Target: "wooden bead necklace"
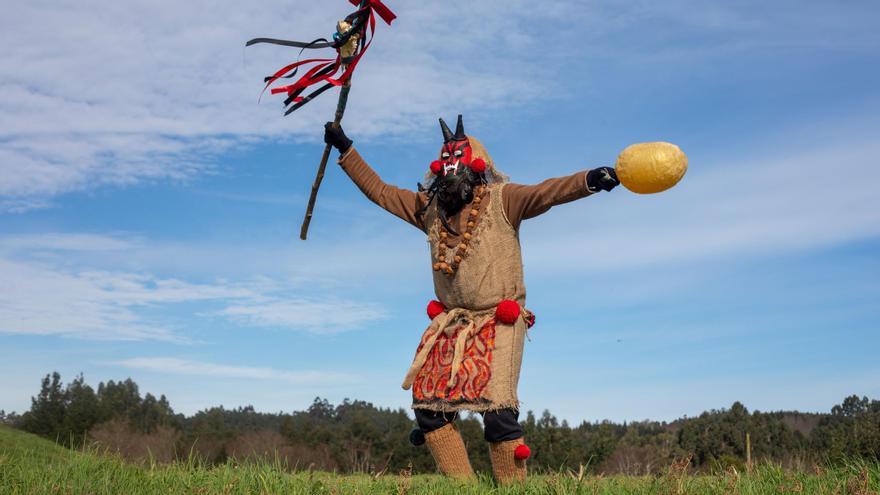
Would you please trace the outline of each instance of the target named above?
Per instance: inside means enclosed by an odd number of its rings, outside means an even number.
[[[437,249],[437,259],[432,268],[449,276],[453,275],[465,257],[469,244],[473,237],[473,231],[476,225],[480,212],[479,208],[487,191],[486,185],[481,185],[477,190],[470,209],[465,231],[461,236],[460,242],[456,248],[456,252],[451,263],[446,262],[447,241],[449,234],[441,222],[437,222],[438,226],[439,243]]]

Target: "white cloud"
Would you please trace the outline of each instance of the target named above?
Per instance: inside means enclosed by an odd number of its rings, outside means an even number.
[[[319,139],[320,124],[331,116],[335,98],[326,94],[293,118],[282,118],[279,99],[270,96],[257,106],[261,78],[297,56],[295,50],[265,45],[244,49],[243,42],[256,35],[308,39],[329,34],[336,20],[352,8],[346,1],[291,4],[277,0],[262,2],[179,2],[135,0],[124,4],[87,0],[73,3],[17,2],[0,21],[5,50],[0,68],[0,207],[2,211],[19,212],[49,206],[51,198],[65,192],[162,180],[186,180],[212,170],[220,153],[232,147],[267,139]],[[492,110],[522,107],[567,90],[582,91],[594,75],[575,72],[585,60],[605,59],[651,67],[674,58],[717,57],[719,53],[800,46],[860,49],[876,47],[878,39],[870,15],[861,15],[861,6],[805,6],[772,8],[746,4],[707,5],[701,2],[559,2],[539,6],[524,0],[459,1],[435,3],[396,2],[392,8],[400,15],[391,28],[380,23],[373,46],[355,78],[347,127],[361,138],[383,134],[410,134],[449,110],[449,102],[455,102],[455,110],[492,115]],[[682,43],[684,35],[699,43]],[[575,86],[566,86],[565,80],[579,81]]]
[[[44,234],[18,235],[7,236],[0,238],[0,251],[39,251],[43,250],[58,251],[100,252],[126,250],[130,249],[137,244],[137,240],[122,236],[104,235],[84,233],[68,233],[64,234],[54,233],[46,233]]]
[[[330,333],[347,330],[360,325],[364,322],[384,319],[388,316],[385,311],[374,305],[335,300],[321,301],[285,298],[252,304],[233,304],[220,311],[219,314],[246,325],[256,326],[279,327],[293,326],[303,328],[316,333]]]
[[[17,213],[23,213],[34,210],[44,209],[51,206],[51,202],[48,198],[38,197],[14,197],[16,198],[0,199],[0,212]]]
[[[261,106],[256,103],[263,77],[296,57],[296,50],[261,45],[244,50],[243,42],[254,36],[309,38],[329,35],[337,19],[353,9],[346,1],[298,5],[275,0],[256,4],[236,2],[194,2],[184,3],[134,1],[122,5],[99,1],[54,4],[19,2],[13,15],[3,17],[0,26],[7,49],[0,67],[0,193],[5,211],[23,211],[47,205],[46,198],[71,191],[157,180],[185,180],[211,169],[218,152],[260,138],[319,137],[320,124],[330,117],[335,103],[331,95],[317,100],[294,118],[282,118],[279,98],[267,96]],[[351,128],[362,137],[387,132],[403,133],[430,116],[432,121],[448,101],[456,101],[459,110],[517,104],[531,97],[522,53],[500,59],[488,51],[486,42],[527,43],[529,38],[516,28],[529,18],[504,2],[492,1],[475,8],[481,16],[463,20],[456,7],[444,5],[394,6],[400,16],[391,29],[383,24],[377,28],[377,40],[358,72],[351,100]],[[440,62],[466,48],[475,59],[452,67]],[[449,36],[449,25],[456,23],[455,36]],[[460,75],[450,84],[450,70]],[[481,90],[492,86],[490,95]]]
[[[103,340],[141,340],[145,339],[175,341],[182,341],[181,337],[174,335],[165,325],[149,324],[135,314],[131,303],[116,299],[130,298],[135,294],[140,294],[141,303],[149,303],[152,296],[162,298],[161,292],[149,289],[137,277],[105,273],[67,273],[36,264],[17,262],[0,258],[0,277],[4,282],[0,287],[0,333],[42,335],[61,335]],[[123,290],[121,294],[114,293],[114,288]]]
[[[256,380],[276,380],[296,384],[320,385],[325,384],[356,383],[362,380],[358,377],[350,374],[318,371],[288,371],[269,368],[238,366],[211,363],[167,357],[140,357],[117,361],[110,363],[127,368],[167,374],[249,379]]]
[[[160,340],[182,342],[189,340],[186,335],[169,316],[160,321],[146,316],[147,310],[183,303],[200,303],[223,308],[192,315],[226,318],[242,326],[272,327],[322,333],[356,329],[367,323],[385,318],[385,310],[374,304],[335,298],[325,300],[311,299],[323,296],[319,285],[311,285],[308,298],[302,296],[303,287],[296,282],[281,282],[267,277],[253,277],[237,281],[219,280],[209,283],[198,283],[139,272],[84,268],[78,260],[69,256],[70,252],[105,253],[117,251],[124,253],[143,242],[122,237],[87,234],[49,234],[40,236],[14,236],[0,240],[0,307],[0,334],[58,335],[100,340]]]

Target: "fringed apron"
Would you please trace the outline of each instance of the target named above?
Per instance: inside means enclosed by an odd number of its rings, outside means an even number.
[[[413,388],[413,408],[448,412],[466,410],[481,412],[509,408],[518,409],[517,387],[527,327],[535,320],[524,308],[526,296],[518,234],[504,215],[502,197],[504,184],[492,184],[480,210],[466,254],[455,272],[449,275],[441,271],[433,271],[436,296],[446,309],[434,318],[422,337],[412,365],[403,382],[403,389]],[[433,261],[438,257],[439,221],[435,202],[426,213],[425,222]],[[499,317],[495,312],[502,301],[506,301],[507,317]],[[449,246],[447,257],[450,264],[455,246]],[[510,318],[510,307],[516,310]]]

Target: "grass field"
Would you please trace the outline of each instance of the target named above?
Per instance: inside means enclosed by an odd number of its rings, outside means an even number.
[[[378,476],[365,475],[341,475],[317,472],[286,473],[280,466],[269,464],[237,464],[232,462],[216,467],[204,467],[195,462],[184,462],[172,465],[139,466],[126,463],[119,459],[88,452],[71,451],[38,437],[0,426],[0,494],[303,494],[430,494],[453,495],[476,494],[736,494],[802,494],[877,495],[880,488],[880,465],[859,463],[812,473],[788,473],[772,465],[760,465],[750,474],[731,472],[716,476],[692,476],[684,474],[681,466],[671,466],[667,475],[656,477],[610,477],[580,476],[576,473],[555,473],[530,476],[528,483],[522,486],[498,488],[489,478],[482,478],[479,483],[459,483],[434,475],[383,474]]]

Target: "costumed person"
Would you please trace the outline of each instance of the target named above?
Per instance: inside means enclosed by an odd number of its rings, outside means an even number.
[[[513,184],[498,170],[483,145],[475,137],[466,135],[460,114],[454,134],[440,118],[443,141],[438,160],[431,162],[425,185],[415,192],[386,184],[358,153],[341,127],[326,123],[324,140],[340,152],[339,164],[356,185],[373,202],[427,234],[436,296],[427,309],[431,322],[420,339],[413,362],[403,381],[403,389],[412,389],[414,415],[419,426],[410,437],[414,443],[426,442],[441,472],[452,477],[466,479],[475,477],[461,436],[454,423],[460,410],[481,412],[495,479],[502,484],[526,479],[526,460],[530,455],[519,420],[517,389],[526,332],[536,319],[527,308],[518,229],[522,221],[540,215],[552,207],[605,191],[610,191],[620,183],[613,167],[601,167],[547,180],[537,185]]]

